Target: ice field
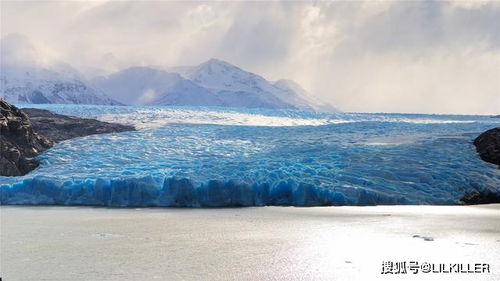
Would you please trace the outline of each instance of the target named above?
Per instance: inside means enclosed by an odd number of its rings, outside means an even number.
[[[259,110],[215,108],[103,106],[72,105],[35,105],[59,113],[135,125],[138,131],[83,137],[62,142],[40,155],[41,166],[24,177],[0,177],[1,204],[89,205],[126,207],[137,206],[165,206],[198,207],[285,205],[303,206],[336,205],[416,204],[458,204],[461,196],[471,190],[500,192],[500,170],[495,165],[484,162],[477,156],[472,140],[483,131],[500,125],[500,119],[478,116],[401,114],[314,113],[285,110]]]

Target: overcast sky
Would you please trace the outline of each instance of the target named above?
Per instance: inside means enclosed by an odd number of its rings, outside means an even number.
[[[104,74],[133,65],[153,65],[160,66],[195,65],[213,57],[222,59],[272,80],[283,78],[295,80],[314,95],[328,101],[344,111],[500,114],[500,1],[462,1],[462,2],[424,1],[353,1],[248,2],[97,1],[89,2],[65,1],[1,1],[1,37],[15,33],[27,37],[36,48],[39,61],[46,63],[67,62],[86,75]]]

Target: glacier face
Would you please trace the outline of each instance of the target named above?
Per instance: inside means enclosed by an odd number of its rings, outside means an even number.
[[[42,164],[38,169],[23,177],[0,177],[1,204],[45,204],[113,206],[176,206],[199,207],[283,205],[305,206],[328,205],[418,204],[456,204],[464,193],[473,189],[500,192],[500,171],[496,166],[480,161],[471,142],[481,131],[500,125],[500,120],[481,116],[420,115],[414,114],[360,114],[340,113],[332,114],[283,110],[235,109],[224,108],[56,105],[37,105],[58,113],[97,118],[106,121],[117,121],[136,125],[141,130],[116,134],[95,135],[62,142],[39,156]]]

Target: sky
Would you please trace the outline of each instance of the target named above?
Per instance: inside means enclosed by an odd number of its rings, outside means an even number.
[[[185,65],[196,65],[211,58],[219,58],[271,80],[285,78],[295,80],[313,95],[328,102],[344,111],[359,112],[402,112],[480,114],[500,114],[500,1],[322,1],[101,1],[2,1],[0,37],[19,36],[30,41],[36,50],[36,59],[45,64],[68,63],[88,77],[103,75],[132,66],[146,66],[167,67]],[[18,57],[27,57],[24,52]]]

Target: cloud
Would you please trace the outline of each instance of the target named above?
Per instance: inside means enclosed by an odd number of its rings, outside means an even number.
[[[40,56],[35,48],[28,38],[18,34],[9,34],[3,38],[0,50],[1,57],[1,63],[12,64],[20,64],[24,66],[27,65],[39,64],[38,60]]]
[[[316,96],[328,101],[346,111],[370,111],[491,114],[500,111],[500,20],[500,1],[386,1],[244,2],[97,1],[87,2],[73,1],[1,2],[1,36],[18,32],[33,41],[40,61],[66,61],[88,76],[104,74],[134,65],[154,65],[158,66],[193,65],[216,56],[271,79],[289,78],[298,82]]]
[[[138,99],[138,102],[141,104],[147,104],[152,101],[157,97],[157,92],[153,89],[146,89],[148,90],[144,91]]]

